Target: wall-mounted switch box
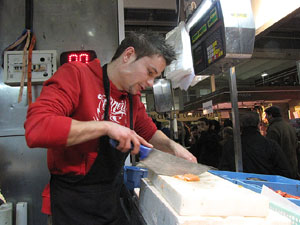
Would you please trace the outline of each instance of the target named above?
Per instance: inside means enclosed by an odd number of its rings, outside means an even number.
[[[57,55],[56,50],[37,50],[32,52],[32,84],[41,84],[52,76],[57,69],[56,58]],[[22,65],[23,57],[23,51],[5,51],[4,56],[4,83],[11,85],[20,85],[22,75],[23,63]],[[27,82],[27,76],[26,74],[25,83]],[[27,75],[27,64],[25,70]]]

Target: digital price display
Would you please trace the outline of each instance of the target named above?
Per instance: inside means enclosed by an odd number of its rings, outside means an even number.
[[[97,58],[96,52],[93,50],[88,50],[86,51],[70,51],[61,53],[60,58],[60,65],[62,65],[65,63],[72,62],[76,61],[84,63],[88,63],[96,58]]]
[[[211,64],[224,55],[224,48],[222,39],[221,28],[219,28],[208,37],[206,42],[207,58],[208,65],[210,65]]]
[[[189,33],[190,35],[192,50],[193,60],[195,73],[198,74],[204,70],[219,59],[225,56],[224,39],[224,27],[222,14],[220,4],[218,0],[206,13],[192,28]]]

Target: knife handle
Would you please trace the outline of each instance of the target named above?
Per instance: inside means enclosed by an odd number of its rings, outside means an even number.
[[[115,140],[110,138],[109,141],[110,145],[115,148],[117,148],[117,147],[119,144],[119,142]],[[133,144],[131,144],[130,152],[133,148]]]
[[[140,145],[140,158],[141,160],[147,157],[148,157],[149,153],[153,150],[152,149],[143,145]],[[119,142],[115,140],[111,139],[109,139],[109,143],[110,143],[112,147],[116,148],[118,146]]]
[[[140,159],[142,160],[146,158],[147,156],[148,158],[148,156],[152,150],[152,148],[147,147],[143,145],[140,145],[140,153],[139,151],[140,155]]]
[[[119,144],[119,142],[113,139],[109,138],[109,142],[112,147],[117,148],[117,147]]]

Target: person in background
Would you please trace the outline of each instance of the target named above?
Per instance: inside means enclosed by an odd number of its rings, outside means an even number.
[[[204,164],[210,166],[217,168],[221,154],[221,146],[219,142],[220,140],[218,134],[213,131],[214,130],[209,130],[209,120],[204,117],[199,119],[198,130],[200,134],[199,138],[198,139],[194,145],[192,145],[190,150],[193,155],[197,158],[198,163]]]
[[[248,112],[240,116],[241,124],[241,133],[242,152],[243,172],[250,173],[264,174],[275,175],[279,175],[291,178],[292,176],[292,169],[285,155],[280,147],[276,142],[261,135],[258,129],[259,121],[259,115],[255,112]],[[224,145],[222,155],[218,169],[221,170],[232,171],[236,171],[235,164],[235,157],[233,139],[227,141]]]
[[[212,119],[214,120],[209,120],[209,130],[216,133],[217,134],[219,134],[221,128],[220,123],[216,120]]]
[[[50,215],[49,220],[53,219],[53,225],[93,225],[97,224],[118,225],[125,225],[126,221],[121,218],[120,192],[123,182],[122,171],[125,160],[129,153],[137,155],[141,144],[149,147],[153,146],[161,150],[196,163],[196,158],[187,150],[170,139],[159,130],[148,116],[140,99],[140,91],[152,86],[155,78],[159,77],[162,72],[175,58],[174,50],[167,44],[162,36],[155,34],[129,33],[117,49],[110,63],[101,66],[98,58],[89,63],[74,62],[63,64],[51,78],[44,83],[41,93],[37,100],[29,106],[24,126],[27,145],[31,148],[37,147],[48,148],[47,155],[48,167],[51,174],[50,184],[47,185],[43,193],[43,212]],[[115,150],[109,143],[109,139],[113,139],[119,142]]]
[[[230,128],[229,129],[231,128],[231,130],[229,130],[227,129],[228,132],[232,131],[233,125],[231,120],[230,119],[226,119],[223,121],[223,125],[220,130],[219,135],[221,140],[220,142],[222,146],[223,146],[223,145],[226,141],[227,140],[223,140],[224,132],[222,131],[226,128]]]
[[[221,135],[222,141],[221,139],[220,143],[223,148],[224,145],[227,141],[232,139],[233,137],[233,131],[232,127],[228,126],[224,128],[223,128],[221,132],[222,137]]]
[[[193,125],[191,128],[191,135],[189,140],[190,144],[190,146],[194,145],[198,139],[200,135],[199,134],[197,125]]]
[[[231,127],[232,129],[233,126],[232,121],[229,119],[225,119],[223,123],[223,128],[227,127]]]
[[[161,131],[168,137],[170,138],[171,136],[171,132],[169,126],[166,125],[162,126],[162,127]]]
[[[188,121],[187,123],[183,123],[184,129],[184,145],[185,147],[189,147],[191,146],[190,142],[191,136],[191,129],[190,127],[191,125]]]
[[[200,137],[202,132],[205,132],[209,130],[209,120],[205,117],[203,117],[199,119],[198,122],[197,126],[198,128],[199,137]]]
[[[295,178],[299,178],[298,171],[298,164],[297,155],[298,141],[295,129],[289,124],[285,121],[283,119],[280,110],[280,108],[276,106],[271,106],[265,110],[266,115],[266,119],[268,120],[269,125],[267,129],[267,132],[266,137],[267,137],[277,142],[282,149],[287,158],[290,165],[291,165],[293,174],[292,178],[297,179]]]
[[[162,125],[161,122],[157,121],[157,120],[152,118],[153,123],[155,124],[158,130],[161,130],[162,129]]]
[[[170,129],[164,125],[163,126],[162,122],[157,121],[156,119],[152,119],[152,120],[155,124],[158,130],[161,130],[169,139],[170,137]]]

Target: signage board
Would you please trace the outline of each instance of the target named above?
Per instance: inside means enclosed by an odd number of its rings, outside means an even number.
[[[203,114],[205,115],[213,113],[213,107],[212,100],[208,101],[203,103]]]

